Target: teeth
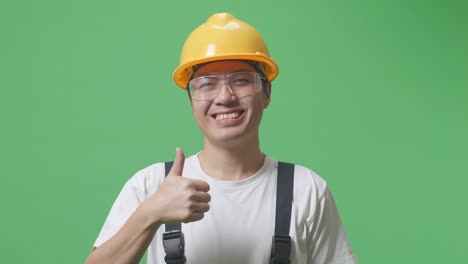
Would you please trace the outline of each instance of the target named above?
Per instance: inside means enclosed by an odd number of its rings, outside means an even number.
[[[216,115],[216,120],[221,120],[230,119],[237,118],[239,115],[239,113],[235,112],[234,113],[224,114],[220,114]]]

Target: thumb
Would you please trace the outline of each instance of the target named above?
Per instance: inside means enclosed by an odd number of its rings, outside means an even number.
[[[172,167],[169,173],[168,172],[168,176],[182,176],[185,159],[185,156],[181,148],[176,148],[176,156]]]

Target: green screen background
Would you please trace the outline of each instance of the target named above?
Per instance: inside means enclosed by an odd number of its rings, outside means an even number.
[[[334,194],[351,243],[360,263],[467,263],[468,227],[467,163],[468,159],[468,4],[463,1],[374,1],[366,0],[344,1],[175,1],[135,0],[28,1],[16,0],[0,2],[0,125],[1,194],[0,257],[2,263],[82,263],[88,255],[111,206],[126,180],[139,170],[153,163],[173,159],[175,147],[180,146],[189,156],[202,148],[202,136],[194,121],[186,94],[173,83],[171,75],[178,62],[181,47],[188,34],[215,12],[226,11],[253,25],[265,38],[272,56],[280,65],[280,74],[273,84],[272,103],[265,113],[261,131],[262,150],[277,159],[305,165],[320,174],[329,184]]]

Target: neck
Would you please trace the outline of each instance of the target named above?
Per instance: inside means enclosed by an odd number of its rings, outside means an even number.
[[[241,144],[236,143],[235,146],[222,146],[212,143],[205,138],[205,148],[199,155],[200,164],[205,173],[217,179],[230,181],[246,179],[256,173],[262,167],[264,160],[264,155],[260,150],[258,137],[251,142],[239,143]]]

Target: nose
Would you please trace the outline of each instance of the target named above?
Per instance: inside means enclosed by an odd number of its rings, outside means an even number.
[[[214,103],[219,104],[226,105],[237,101],[238,99],[232,89],[227,82],[225,82],[219,87],[219,91],[217,95],[214,100]]]

